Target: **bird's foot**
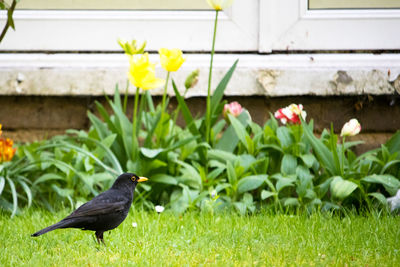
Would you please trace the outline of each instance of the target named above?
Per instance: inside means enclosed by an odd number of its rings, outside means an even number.
[[[100,232],[96,231],[95,234],[98,244],[103,243],[101,244],[106,245],[104,241],[103,234],[105,232]]]

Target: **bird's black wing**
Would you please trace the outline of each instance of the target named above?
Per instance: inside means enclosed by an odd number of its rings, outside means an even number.
[[[126,205],[127,201],[126,199],[120,196],[114,195],[107,191],[99,195],[90,201],[84,204],[77,209],[64,219],[70,218],[74,218],[88,216],[94,216],[113,213],[123,211]]]
[[[95,216],[104,214],[108,214],[117,212],[125,210],[124,209],[125,200],[120,202],[108,203],[98,203],[95,205],[83,205],[68,216],[65,219],[81,217],[88,216]]]

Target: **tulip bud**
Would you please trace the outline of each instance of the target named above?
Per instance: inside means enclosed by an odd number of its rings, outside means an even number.
[[[188,75],[185,81],[185,87],[187,90],[194,87],[198,82],[199,73],[199,69],[195,70]]]
[[[124,41],[119,39],[118,42],[121,47],[125,52],[125,54],[132,56],[132,55],[139,54],[143,54],[145,49],[146,43],[147,42],[143,42],[142,46],[138,47],[137,46],[137,41],[135,40],[130,41],[132,42]]]
[[[234,116],[234,117],[238,117],[243,111],[243,109],[241,105],[238,102],[234,101],[229,104],[225,104],[224,106],[223,115],[226,119],[228,118],[228,114],[230,114]]]
[[[341,131],[341,136],[354,136],[358,134],[361,130],[361,126],[357,119],[351,119],[349,122],[345,123]]]

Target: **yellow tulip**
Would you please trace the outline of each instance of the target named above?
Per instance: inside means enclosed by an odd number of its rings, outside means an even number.
[[[182,51],[179,49],[174,49],[160,48],[159,51],[160,59],[162,67],[166,70],[170,72],[174,72],[178,70],[184,62],[186,60],[183,56]]]
[[[161,79],[155,77],[155,64],[151,63],[149,60],[148,52],[143,54],[133,55],[130,59],[130,69],[128,75],[130,82],[135,86],[144,90],[154,89],[163,85],[165,81]]]
[[[218,11],[222,10],[232,5],[233,1],[234,0],[207,0],[207,3],[214,9]]]

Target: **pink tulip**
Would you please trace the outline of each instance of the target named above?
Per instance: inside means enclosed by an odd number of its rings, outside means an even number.
[[[230,114],[235,117],[237,117],[242,113],[243,109],[241,105],[238,102],[234,101],[229,104],[225,104],[224,107],[223,114],[226,119],[228,116],[228,114]]]

